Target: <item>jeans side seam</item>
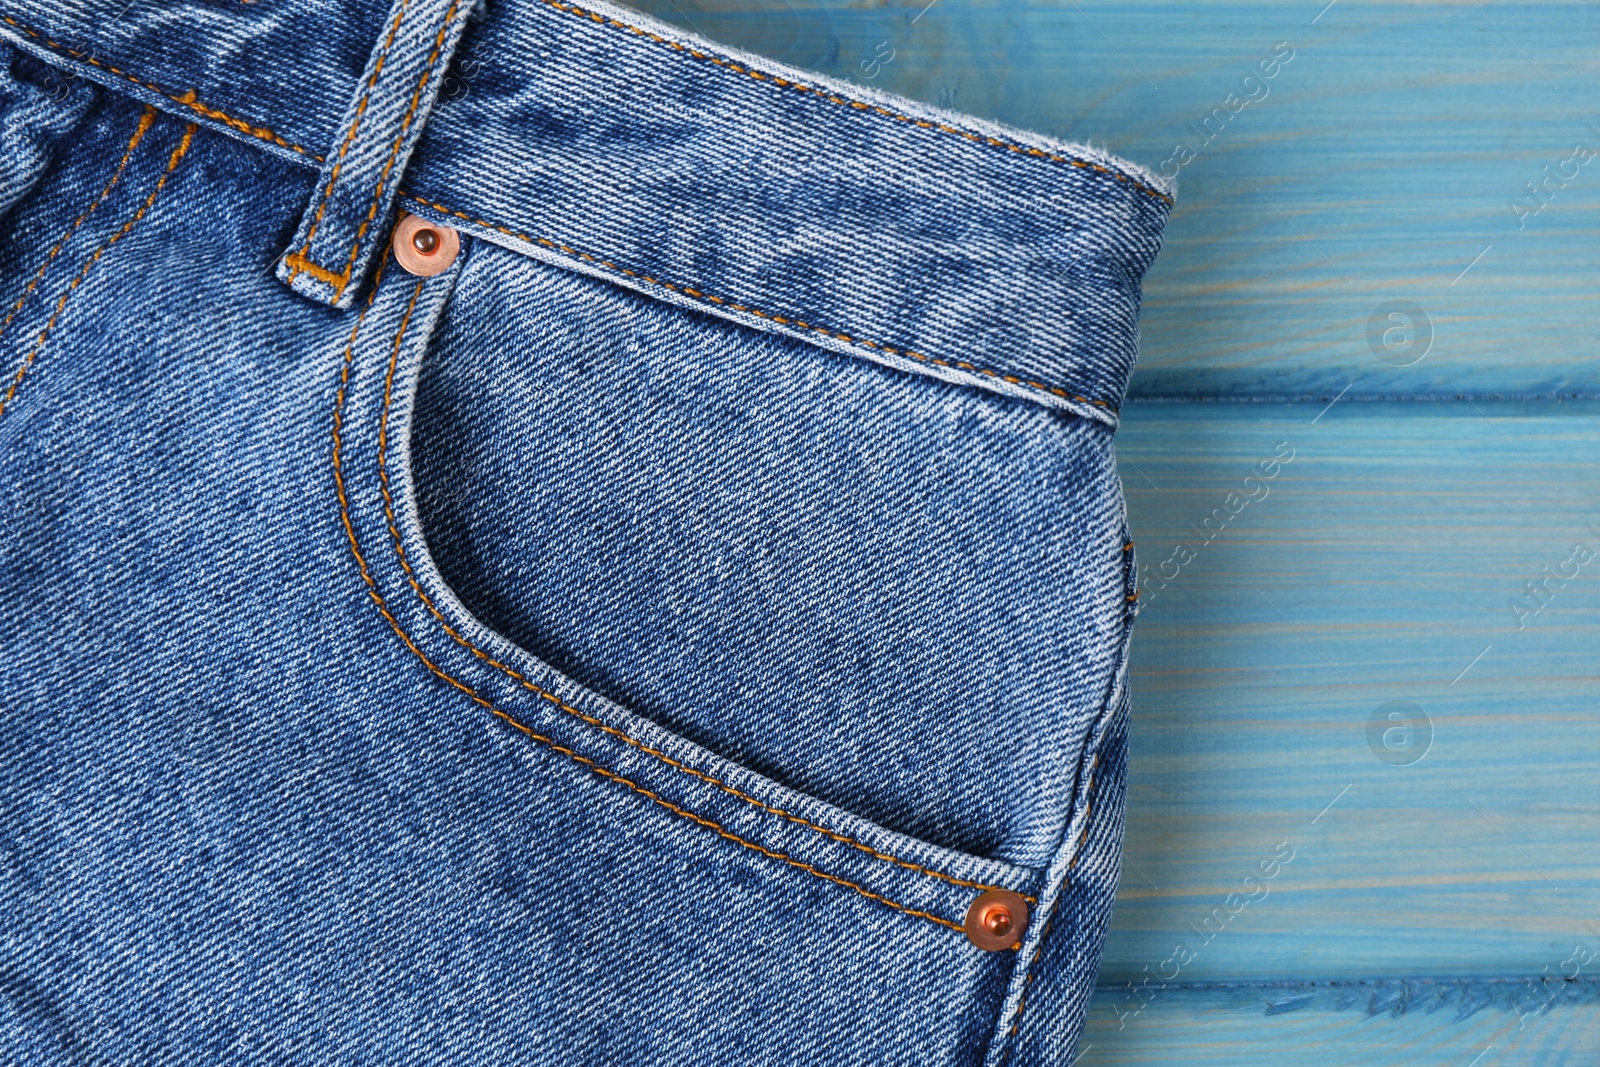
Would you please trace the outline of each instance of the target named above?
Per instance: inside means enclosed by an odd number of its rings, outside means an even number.
[[[170,156],[165,170],[149,195],[133,216],[114,234],[93,253],[61,296],[53,313],[34,343],[0,402],[0,417],[4,414],[15,395],[22,381],[35,361],[70,298],[106,251],[134,228],[150,209],[189,148],[198,127],[193,123],[188,123],[182,138]]]
[[[1124,696],[1133,617],[1125,611],[1120,660],[1108,692],[1098,727],[1084,754],[1089,759],[1080,765],[1085,784],[1081,795],[1083,802],[1082,820],[1083,828],[1075,840],[1068,843],[1066,836],[1078,814],[1070,815],[1062,833],[1063,840],[1048,870],[1041,895],[1047,898],[1047,907],[1040,917],[1043,921],[1031,955],[1021,967],[1022,982],[1015,1007],[1010,1010],[1011,1025],[989,1046],[992,1055],[995,1043],[1003,1044],[991,1067],[1000,1067],[1010,1060],[1020,1037],[1020,1020],[1027,1001],[1028,986],[1036,979],[1033,970],[1041,957],[1046,938],[1053,926],[1055,914],[1082,854],[1082,849],[1093,827],[1094,791],[1099,762],[1107,739],[1115,725]],[[1061,859],[1068,853],[1071,859],[1062,868]],[[1124,547],[1124,555],[1132,549]],[[1002,1006],[1002,1020],[1006,1010]]]
[[[201,103],[192,89],[182,94],[176,94],[138,76],[131,74],[98,59],[92,55],[70,48],[23,24],[9,15],[2,15],[0,20],[39,41],[51,49],[76,61],[88,63],[186,107],[198,114],[261,140],[265,140],[318,162],[325,162],[323,157],[301,146],[288,141],[267,127],[235,117],[221,110]]]
[[[109,179],[89,206],[82,211],[52,247],[25,289],[0,325],[0,334],[4,333],[45,275],[50,266],[66,244],[82,225],[100,206],[119,182],[134,151],[152,124],[157,113],[153,106],[146,105],[118,163]]]
[[[965,927],[935,913],[911,908],[839,876],[830,874],[794,857],[733,834],[717,822],[690,811],[523,724],[472,688],[441,669],[418,647],[389,608],[370,573],[351,520],[342,464],[343,415],[355,345],[366,314],[371,308],[382,279],[381,269],[366,303],[353,326],[344,353],[336,399],[333,433],[332,462],[343,527],[369,595],[382,615],[408,649],[432,673],[529,738],[573,760],[603,778],[621,784],[671,812],[711,830],[734,843],[848,889],[899,912],[924,919],[962,933]],[[385,386],[383,420],[386,427],[394,372],[405,332],[426,280],[418,280],[391,348]]]
[[[1007,1043],[1001,1054],[997,1067],[1006,1064],[1015,1046],[1024,1010],[1028,1002],[1027,991],[1036,978],[1033,970],[1040,958],[1054,918],[1052,913],[1046,920],[1033,952],[1024,967],[1024,979],[1023,994],[1019,999],[1010,1028],[1007,1032]],[[1074,856],[1068,867],[1068,872],[1075,868],[1082,853],[1082,847],[1090,832],[1094,801],[1095,774],[1100,754],[1097,750],[1090,764],[1090,773],[1085,792],[1084,827],[1075,846]]]
[[[557,0],[541,0],[548,6],[572,15],[614,28],[628,31],[637,37],[647,37],[693,59],[707,60],[716,65],[784,89],[791,89],[858,110],[883,116],[935,131],[959,136],[971,143],[1003,148],[1013,152],[1104,174],[1126,183],[1169,206],[1174,204],[1173,198],[1113,168],[1085,160],[1062,156],[1035,147],[1026,147],[990,136],[978,134],[939,122],[915,118],[875,104],[843,97],[774,75],[748,68],[728,59],[700,51],[621,21]]]
[[[726,298],[706,293],[684,284],[667,281],[619,265],[609,260],[577,250],[563,243],[543,237],[536,237],[401,190],[399,196],[442,213],[488,228],[530,244],[536,244],[559,252],[566,256],[587,262],[700,301],[722,306],[782,325],[822,334],[843,342],[946,368],[951,368],[1048,393],[1058,398],[1086,403],[1115,413],[1117,408],[1104,400],[1089,398],[1050,384],[1007,374],[960,360],[949,360],[847,334],[787,316],[770,313]]]

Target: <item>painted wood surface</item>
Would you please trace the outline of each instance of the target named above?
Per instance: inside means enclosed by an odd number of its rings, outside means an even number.
[[[1125,867],[1096,1003],[1103,1048],[1147,1049],[1154,1063],[1192,1039],[1190,1062],[1240,1062],[1224,1038],[1230,1024],[1257,1056],[1263,1012],[1219,1007],[1180,988],[1135,1011],[1153,984],[1461,979],[1591,979],[1600,969],[1600,487],[1600,403],[1487,402],[1341,403],[1335,405],[1134,403],[1117,439],[1146,600],[1135,635],[1133,747]],[[1521,1036],[1554,1027],[1548,1048],[1593,1048],[1600,1035],[1593,1010],[1522,1019],[1537,1001],[1499,997],[1460,1020],[1452,1009],[1375,1038],[1387,1020],[1348,1006],[1317,1022],[1345,1062],[1466,1063],[1509,1022]],[[1415,1059],[1364,1058],[1388,1039],[1419,1050]],[[1285,1062],[1320,1063],[1303,1050]],[[1547,1061],[1485,1057],[1491,1064]]]
[[[737,47],[999,121],[1104,146],[1144,166],[1179,170],[1179,204],[1145,291],[1143,350],[1118,444],[1147,596],[1135,643],[1134,726],[1126,865],[1082,1064],[1594,1064],[1600,1056],[1600,402],[1600,363],[1600,155],[1600,14],[1593,3],[1127,3],[637,0],[649,12]]]
[[[1104,969],[1118,979],[1164,958],[1174,936],[1203,918],[1282,840],[1297,850],[1259,907],[1252,903],[1184,974],[1190,980],[1311,975],[1321,978],[1537,972],[1593,923],[1600,939],[1600,606],[1600,404],[1491,403],[1340,403],[1319,412],[1317,405],[1135,404],[1117,440],[1143,579],[1133,666],[1136,722],[1127,873]]]
[[[1535,1067],[1590,1067],[1600,1059],[1600,1010],[1594,985],[1557,991],[1521,983],[1506,983],[1492,990],[1466,983],[1446,988],[1418,982],[1305,989],[1246,983],[1223,988],[1191,987],[1151,997],[1138,1015],[1131,995],[1115,1006],[1102,994],[1092,1007],[1076,1067],[1165,1067],[1215,1064],[1236,1067],[1340,1067],[1359,1064],[1416,1067],[1485,1067],[1490,1064]]]

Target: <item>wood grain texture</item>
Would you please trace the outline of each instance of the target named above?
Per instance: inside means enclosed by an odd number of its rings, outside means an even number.
[[[1301,988],[1253,985],[1217,988],[1171,988],[1151,996],[1141,1011],[1132,994],[1102,988],[1091,1010],[1076,1067],[1137,1067],[1141,1065],[1200,1067],[1336,1067],[1353,1064],[1404,1065],[1408,1067],[1483,1067],[1515,1064],[1530,1067],[1589,1067],[1600,1055],[1600,1005],[1593,985],[1557,994],[1513,982],[1477,1001],[1484,990],[1467,985],[1462,995],[1414,983],[1403,986]]]
[[[639,0],[640,8],[735,46],[991,119],[1105,147],[1156,170],[1184,143],[1198,152],[1179,172],[1179,199],[1163,252],[1146,281],[1143,355],[1131,392],[1143,396],[1330,397],[1350,385],[1350,396],[1600,396],[1600,368],[1592,326],[1600,307],[1600,158],[1564,166],[1578,142],[1600,151],[1600,7],[1590,3],[1334,3],[1095,3],[962,0],[804,4],[794,0]],[[1394,367],[1373,357],[1367,336],[1369,318],[1393,298],[1422,306],[1432,323],[1433,349],[1412,367]],[[1241,83],[1284,42],[1295,54],[1263,87],[1242,92]],[[1534,200],[1525,184],[1544,181],[1547,166],[1561,183]],[[1507,205],[1515,199],[1542,209],[1520,219]],[[1267,94],[1233,113],[1227,98]]]
[[[1198,937],[1229,894],[1250,892],[1242,880],[1284,841],[1296,854],[1249,904],[1230,914],[1181,975],[1186,980],[1484,975],[1521,976],[1556,968],[1576,941],[1592,944],[1600,972],[1600,713],[1600,481],[1597,404],[1339,403],[1319,415],[1319,405],[1131,404],[1118,441],[1145,601],[1135,634],[1127,865],[1102,973],[1107,982],[1134,979]],[[1410,766],[1386,764],[1369,744],[1368,719],[1391,701],[1411,701],[1431,725],[1432,749]],[[1545,579],[1545,567],[1559,571],[1581,542],[1596,553],[1571,579]],[[1262,478],[1261,460],[1292,451],[1273,478]],[[1525,593],[1528,581],[1543,581],[1542,601]]]

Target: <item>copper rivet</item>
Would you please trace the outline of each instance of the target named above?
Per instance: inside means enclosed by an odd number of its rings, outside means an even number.
[[[984,951],[997,951],[1017,947],[1026,929],[1029,916],[1027,903],[1019,893],[1003,890],[988,890],[977,897],[968,910],[964,924],[965,932],[974,946]]]
[[[408,213],[402,213],[396,225],[392,241],[395,257],[403,269],[414,275],[426,277],[436,275],[448,269],[454,262],[459,252],[459,236],[455,229],[437,224]]]

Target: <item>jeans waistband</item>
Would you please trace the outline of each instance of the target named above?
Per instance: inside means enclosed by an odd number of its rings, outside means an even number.
[[[1170,182],[1099,151],[1020,132],[734,52],[609,3],[548,0],[412,0],[220,5],[193,0],[154,5],[117,0],[0,0],[0,34],[45,60],[320,172],[304,219],[279,274],[309,297],[348,306],[395,206],[449,220],[464,231],[679,303],[896,366],[1055,405],[1114,425],[1136,354],[1140,279],[1155,256],[1173,199]]]

